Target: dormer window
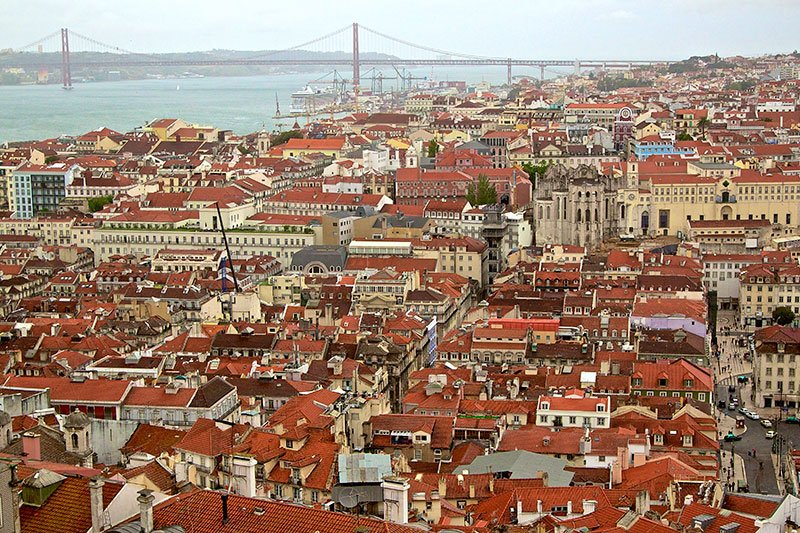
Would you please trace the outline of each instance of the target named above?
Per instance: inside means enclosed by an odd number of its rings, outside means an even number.
[[[693,380],[691,379],[685,379],[684,382],[684,387],[689,388],[693,387]]]
[[[603,404],[597,404],[596,409],[597,412],[605,412],[605,405]]]
[[[542,410],[549,410],[549,402],[542,402],[541,407]]]
[[[777,343],[777,349],[778,353],[784,353],[785,351],[785,344],[781,342]]]
[[[659,445],[663,445],[663,434],[655,434],[654,437],[654,444]]]
[[[659,377],[658,382],[659,387],[666,387],[668,384],[668,379],[666,378],[660,378]]]

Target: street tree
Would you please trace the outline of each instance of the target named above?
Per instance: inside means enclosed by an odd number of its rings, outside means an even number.
[[[772,315],[773,321],[780,325],[787,325],[792,323],[795,318],[795,314],[790,307],[786,306],[782,306],[774,309]]]
[[[476,182],[474,181],[467,186],[466,198],[469,203],[474,206],[492,204],[497,204],[497,192],[495,188],[491,183],[486,175],[480,173]]]

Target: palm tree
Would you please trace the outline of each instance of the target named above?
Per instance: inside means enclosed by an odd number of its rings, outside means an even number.
[[[705,130],[707,126],[709,123],[709,121],[707,117],[701,117],[698,122],[698,126],[700,129],[703,140],[705,140],[706,136],[705,135]]]

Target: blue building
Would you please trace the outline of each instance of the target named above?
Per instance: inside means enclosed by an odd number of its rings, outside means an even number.
[[[653,135],[632,141],[633,152],[635,157],[639,160],[644,160],[653,155],[690,155],[694,154],[694,150],[690,148],[675,147],[675,138],[673,132],[662,132],[657,135]]]
[[[25,165],[13,171],[8,187],[8,196],[9,206],[15,218],[23,218],[27,219],[35,217],[41,213],[56,212],[61,201],[66,195],[66,187],[71,184],[76,174],[81,169],[76,165],[69,165],[65,163],[58,162],[50,165]]]

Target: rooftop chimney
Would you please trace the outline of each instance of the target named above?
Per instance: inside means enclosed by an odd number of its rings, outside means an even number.
[[[229,494],[225,493],[221,493],[222,507],[222,524],[225,525],[229,522],[228,512],[228,500]]]
[[[139,496],[137,498],[140,510],[140,526],[143,533],[151,533],[154,528],[153,505],[154,498],[152,495],[152,490],[147,489],[143,489],[138,492]]]
[[[440,496],[443,500],[446,496],[447,492],[447,487],[446,480],[442,477],[440,477],[438,481],[438,491]]]
[[[23,451],[27,459],[37,461],[41,461],[41,450],[40,435],[31,432],[27,432],[22,435],[23,447]]]
[[[582,504],[583,504],[584,515],[587,515],[592,513],[596,511],[597,503],[597,501],[593,500],[583,500]]]
[[[98,533],[102,531],[103,527],[103,488],[105,481],[102,477],[96,476],[91,479],[89,483],[90,501],[92,529],[92,533]]]

